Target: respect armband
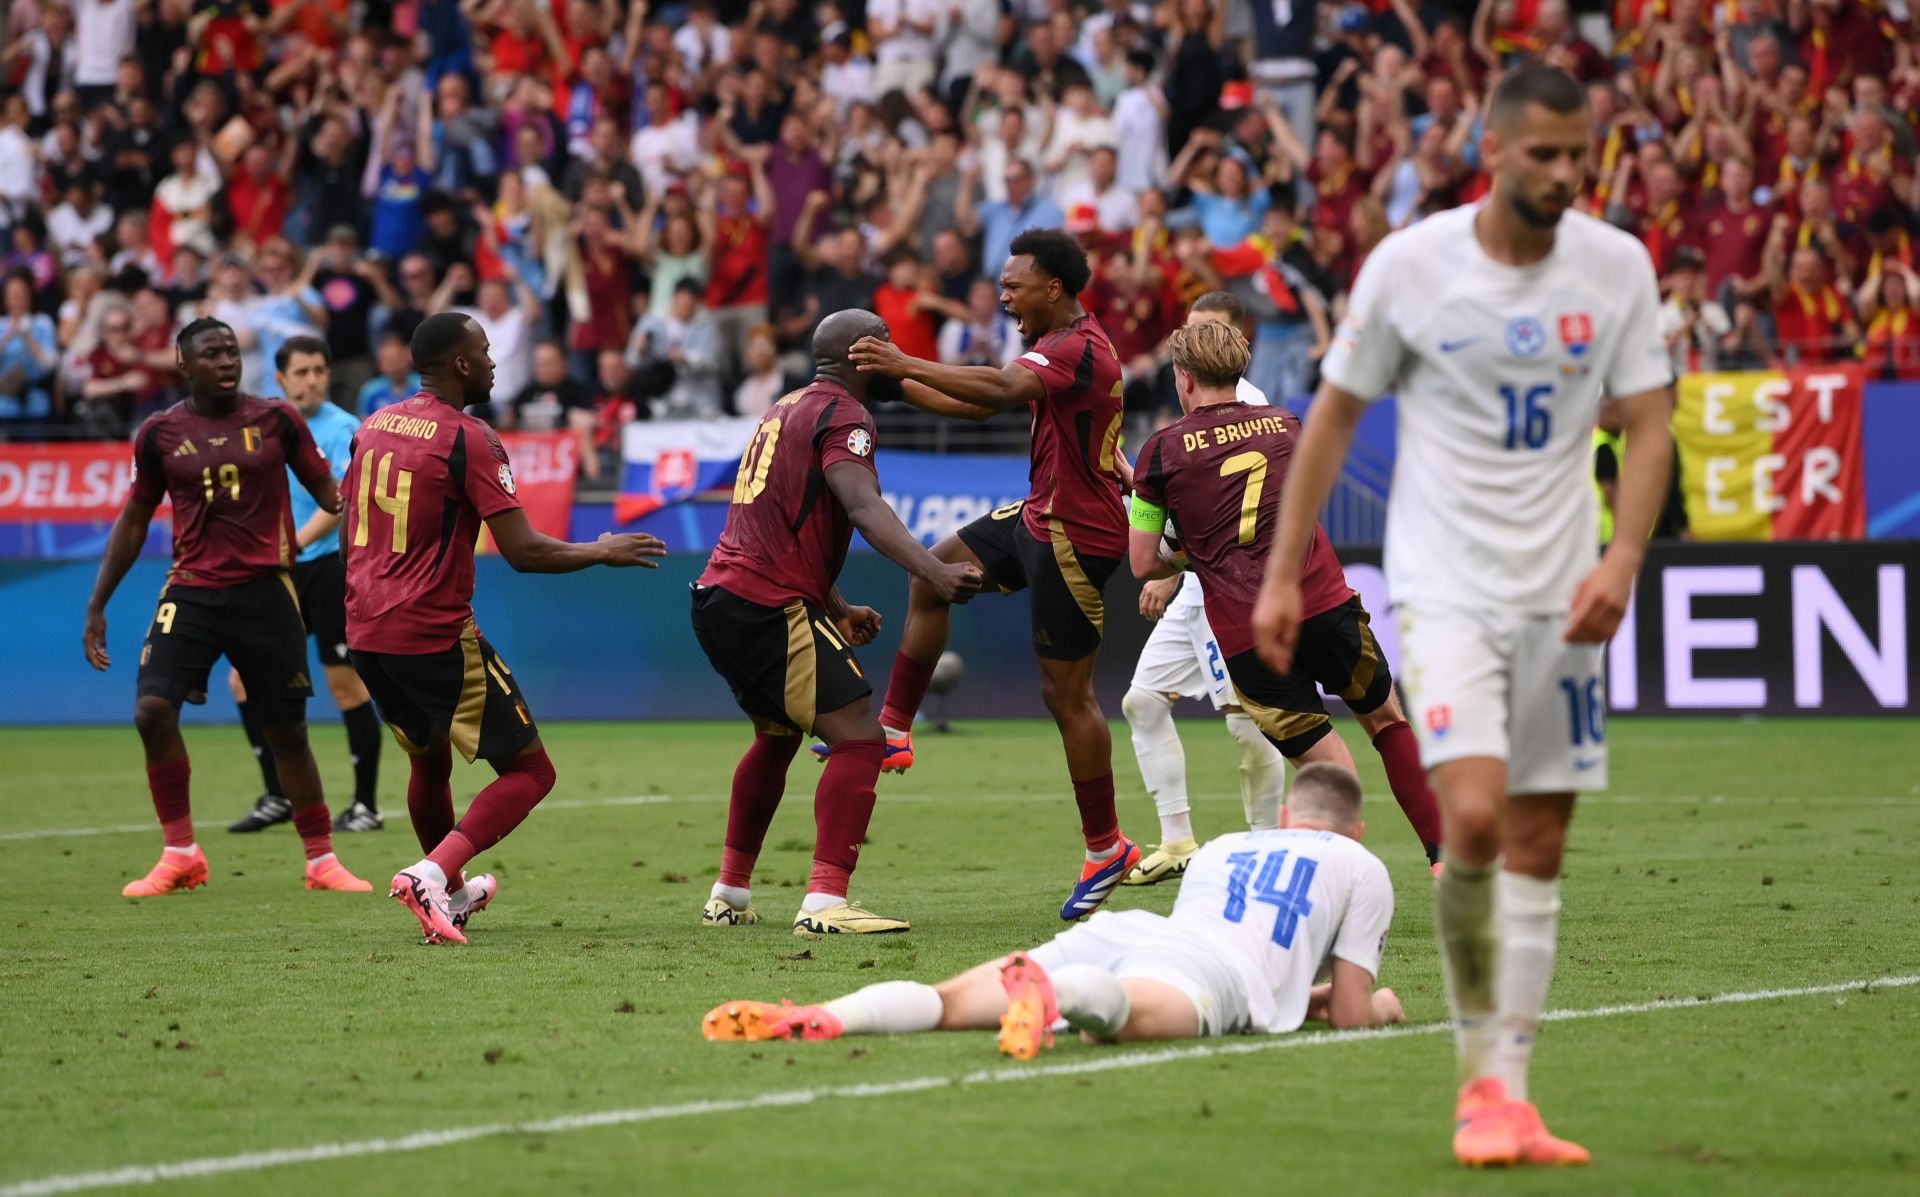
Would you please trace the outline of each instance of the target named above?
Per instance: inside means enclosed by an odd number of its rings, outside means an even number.
[[[1129,521],[1132,528],[1138,530],[1158,533],[1164,531],[1168,521],[1168,514],[1165,508],[1145,500],[1136,493],[1131,497],[1129,511]]]

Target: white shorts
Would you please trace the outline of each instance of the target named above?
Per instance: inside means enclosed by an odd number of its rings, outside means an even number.
[[[1602,645],[1568,644],[1562,637],[1565,615],[1475,610],[1403,603],[1395,608],[1401,647],[1401,680],[1426,767],[1465,757],[1492,757],[1507,761],[1509,793],[1530,794],[1604,790],[1607,783]]]
[[[1202,607],[1181,611],[1171,607],[1155,625],[1141,652],[1131,685],[1162,694],[1177,694],[1191,698],[1208,697],[1216,710],[1239,703],[1219,648]]]
[[[1086,964],[1120,977],[1153,980],[1173,987],[1187,997],[1196,1010],[1202,1037],[1244,1033],[1250,1024],[1249,1005],[1243,982],[1236,970],[1205,947],[1179,935],[1165,917],[1145,910],[1099,911],[1084,922],[1069,929],[1029,953],[1049,973],[1068,964]]]

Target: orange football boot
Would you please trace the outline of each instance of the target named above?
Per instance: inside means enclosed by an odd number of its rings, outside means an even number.
[[[841,1020],[821,1006],[796,1006],[788,1000],[779,1004],[757,1001],[737,1001],[726,1003],[709,1012],[702,1021],[703,1038],[715,1041],[763,1041],[772,1039],[814,1041],[836,1040],[845,1032]]]
[[[305,874],[305,888],[309,890],[327,890],[345,892],[370,892],[372,888],[370,883],[352,874],[336,855],[330,854],[307,863]]]
[[[1014,952],[1001,963],[1000,978],[1009,999],[1008,1010],[1002,1015],[998,1046],[1000,1051],[1019,1060],[1032,1060],[1042,1050],[1053,1045],[1053,1025],[1059,1018],[1057,999],[1051,980],[1044,968],[1024,952]]]
[[[196,844],[190,854],[168,849],[163,850],[161,858],[146,876],[123,887],[123,897],[151,897],[162,896],[181,890],[190,890],[207,884],[210,876],[208,862],[201,848]]]
[[[1545,1127],[1542,1119],[1533,1103],[1516,1101],[1509,1104],[1515,1108],[1512,1113],[1520,1145],[1518,1164],[1532,1166],[1578,1166],[1590,1163],[1592,1154],[1582,1146],[1553,1136]]]
[[[1521,1150],[1519,1130],[1513,1108],[1519,1104],[1507,1100],[1503,1082],[1494,1077],[1478,1077],[1462,1088],[1457,1099],[1453,1148],[1457,1161],[1469,1167],[1510,1166],[1519,1161]]]

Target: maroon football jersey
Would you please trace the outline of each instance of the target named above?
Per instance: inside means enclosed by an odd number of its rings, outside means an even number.
[[[1205,610],[1223,654],[1230,657],[1253,648],[1250,617],[1276,527],[1281,493],[1301,427],[1297,416],[1276,407],[1257,407],[1237,402],[1205,406],[1149,436],[1136,467],[1136,496],[1166,510],[1204,590]],[[1317,525],[1301,574],[1303,616],[1311,617],[1348,601],[1353,594],[1323,528]]]
[[[290,568],[297,552],[286,470],[290,469],[309,488],[330,476],[328,466],[303,419],[291,405],[242,394],[233,413],[223,416],[203,416],[186,400],[150,417],[135,434],[130,499],[155,506],[166,496],[172,503],[173,553],[169,582],[191,587],[220,588],[242,584],[269,570]]]
[[[1043,336],[1016,361],[1038,375],[1045,387],[1045,398],[1032,406],[1030,492],[1023,514],[1029,532],[1044,543],[1053,541],[1057,530],[1080,554],[1116,560],[1126,557],[1127,517],[1115,461],[1123,418],[1121,366],[1111,341],[1092,316],[1084,315],[1065,328]]]
[[[494,432],[483,422],[425,391],[370,416],[355,434],[352,458],[341,486],[346,509],[341,537],[346,568],[347,641],[351,649],[413,655],[442,651],[454,644],[471,618],[475,549],[483,520],[520,506],[507,453]]]
[[[874,425],[868,410],[835,381],[820,377],[806,388],[783,397],[760,419],[741,461],[726,525],[698,584],[719,586],[753,603],[780,608],[796,597],[823,606],[844,562],[852,532],[851,520],[826,483],[827,467],[848,460],[873,471]]]

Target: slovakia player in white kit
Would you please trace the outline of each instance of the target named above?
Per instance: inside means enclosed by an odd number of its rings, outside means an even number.
[[[716,1007],[703,1021],[703,1035],[713,1040],[834,1039],[849,1035],[1000,1028],[999,1050],[1025,1060],[1049,1045],[1058,1019],[1096,1041],[1131,1041],[1293,1031],[1310,1019],[1349,1029],[1401,1021],[1404,1012],[1391,989],[1373,989],[1393,910],[1393,892],[1385,865],[1360,844],[1362,793],[1353,773],[1330,763],[1302,767],[1282,814],[1282,828],[1222,836],[1208,843],[1191,861],[1170,917],[1139,910],[1100,912],[1038,948],[992,960],[938,985],[886,980],[816,1007],[740,1000]]]
[[[1493,185],[1484,203],[1441,214],[1386,239],[1365,264],[1323,370],[1324,381],[1284,492],[1280,528],[1253,621],[1261,656],[1284,671],[1300,621],[1294,572],[1367,402],[1397,391],[1399,453],[1388,510],[1386,573],[1401,633],[1403,679],[1443,817],[1446,867],[1436,884],[1436,917],[1461,1066],[1453,1148],[1465,1165],[1585,1164],[1586,1149],[1550,1136],[1527,1095],[1527,1069],[1555,961],[1561,863],[1575,792],[1606,787],[1601,647],[1621,622],[1668,479],[1673,375],[1657,327],[1658,290],[1648,253],[1634,237],[1570,209],[1583,176],[1592,127],[1582,88],[1559,70],[1531,66],[1508,75],[1493,96],[1482,148]],[[1604,392],[1618,401],[1627,434],[1613,541],[1600,558],[1589,443]]]
[[[1181,875],[1199,847],[1191,822],[1184,749],[1172,716],[1173,703],[1180,697],[1209,699],[1240,746],[1240,782],[1244,813],[1249,829],[1276,828],[1286,786],[1285,759],[1241,707],[1206,616],[1199,577],[1190,574],[1148,582],[1141,590],[1141,615],[1155,622],[1122,705],[1143,782],[1155,804],[1161,827],[1161,841],[1121,880],[1124,885],[1151,885]],[[1197,297],[1190,309],[1187,323],[1216,319],[1244,329],[1246,312],[1241,300],[1229,293],[1215,291]],[[1242,377],[1238,385],[1239,402],[1267,407],[1269,398]]]

